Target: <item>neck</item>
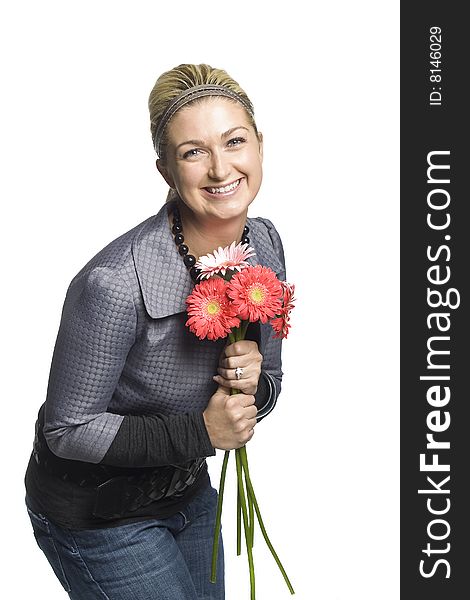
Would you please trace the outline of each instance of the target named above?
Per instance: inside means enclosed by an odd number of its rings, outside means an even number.
[[[247,216],[247,209],[243,214],[232,219],[224,220],[213,220],[199,219],[182,203],[178,203],[178,206],[182,220],[185,243],[189,246],[190,252],[197,258],[212,252],[220,246],[225,247],[229,245],[234,241],[237,243],[241,240]]]

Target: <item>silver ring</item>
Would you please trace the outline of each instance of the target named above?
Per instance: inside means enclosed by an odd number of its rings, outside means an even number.
[[[242,378],[244,369],[240,367],[237,367],[235,370],[235,375],[237,380],[240,380]]]

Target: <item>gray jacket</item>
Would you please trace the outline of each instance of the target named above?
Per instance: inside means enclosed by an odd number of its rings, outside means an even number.
[[[44,435],[51,450],[59,457],[96,463],[102,460],[118,431],[125,415],[173,415],[204,410],[217,387],[211,377],[216,373],[219,357],[226,340],[200,340],[184,326],[187,319],[185,299],[191,292],[193,284],[174,243],[167,218],[167,204],[157,214],[144,221],[106,246],[83,267],[72,280],[67,291],[52,361],[45,406]],[[272,223],[265,218],[248,219],[250,243],[257,255],[248,262],[271,267],[281,280],[285,279],[285,265],[281,240]],[[258,413],[259,419],[272,411],[281,387],[281,341],[273,338],[273,330],[269,324],[260,324],[259,350],[263,356],[262,374],[270,389],[268,400]]]

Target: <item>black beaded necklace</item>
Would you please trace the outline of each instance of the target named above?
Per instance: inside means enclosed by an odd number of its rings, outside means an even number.
[[[195,256],[189,253],[189,247],[184,242],[182,223],[178,207],[176,204],[173,208],[172,231],[174,235],[174,241],[177,246],[179,254],[183,257],[183,261],[189,272],[193,282],[197,283],[199,275],[201,271],[195,267],[196,260]],[[250,241],[247,236],[249,232],[249,227],[245,225],[242,236],[241,243],[249,245]]]

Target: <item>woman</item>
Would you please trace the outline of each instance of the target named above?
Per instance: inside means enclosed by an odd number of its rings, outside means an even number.
[[[284,259],[280,237],[268,219],[247,219],[247,209],[256,196],[262,180],[262,136],[257,130],[250,100],[236,82],[223,71],[204,65],[181,65],[158,78],[149,98],[152,138],[158,157],[156,166],[170,187],[168,202],[157,213],[107,245],[80,270],[68,287],[51,367],[46,401],[39,410],[34,447],[25,477],[27,506],[36,539],[66,591],[74,599],[110,598],[116,600],[224,598],[223,548],[220,542],[216,584],[209,582],[217,493],[210,483],[205,458],[215,454],[215,449],[236,449],[251,440],[257,422],[272,410],[281,389],[280,339],[273,339],[270,325],[251,325],[247,340],[226,345],[226,340],[201,341],[186,328],[185,300],[197,279],[196,258],[235,241],[249,242],[257,253],[249,262],[268,266],[285,280]],[[230,387],[242,392],[230,397]]]

